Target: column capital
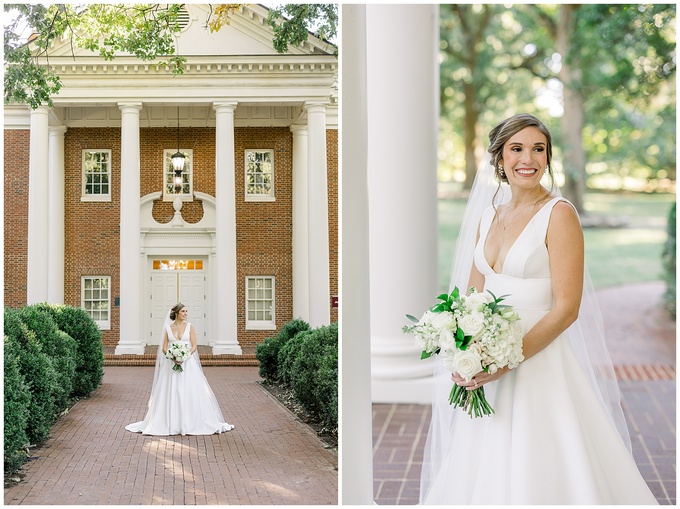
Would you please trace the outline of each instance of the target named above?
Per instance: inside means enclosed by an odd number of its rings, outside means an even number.
[[[331,102],[327,100],[312,100],[310,101],[305,101],[303,105],[304,110],[310,113],[319,113],[317,112],[325,113],[327,107]]]
[[[63,125],[59,125],[57,126],[49,126],[49,135],[51,136],[55,136],[64,135],[68,129],[68,127]]]
[[[141,111],[143,104],[142,102],[118,102],[117,104],[122,113],[132,113]]]
[[[235,111],[235,110],[238,105],[238,101],[218,101],[213,103],[213,107],[216,113],[227,112],[231,112]]]
[[[42,105],[44,106],[39,106],[34,109],[30,109],[30,114],[31,116],[38,115],[48,115],[50,110],[51,109],[47,106]]]
[[[304,135],[308,134],[308,126],[306,125],[291,125],[289,130],[295,134],[300,134]]]

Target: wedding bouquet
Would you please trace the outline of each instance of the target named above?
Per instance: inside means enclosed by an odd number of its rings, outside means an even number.
[[[478,293],[475,287],[471,287],[469,296],[461,295],[457,287],[449,295],[443,294],[437,297],[441,302],[433,306],[425,312],[420,320],[410,315],[405,315],[416,324],[402,327],[403,333],[415,334],[416,344],[422,350],[421,359],[425,359],[434,354],[438,354],[443,365],[452,372],[456,372],[469,382],[475,375],[483,371],[492,374],[502,367],[515,368],[523,360],[522,349],[522,333],[519,323],[519,317],[511,306],[498,304],[508,295],[497,297],[489,291],[485,293]],[[469,391],[464,387],[454,384],[449,396],[449,403],[456,407],[461,407],[472,417],[479,417],[493,413],[494,409],[488,404],[482,387]]]
[[[189,359],[191,355],[190,347],[185,343],[172,343],[168,348],[165,355],[166,358],[174,362],[175,361],[183,362]],[[172,369],[176,371],[183,372],[183,367],[179,364],[174,364]]]

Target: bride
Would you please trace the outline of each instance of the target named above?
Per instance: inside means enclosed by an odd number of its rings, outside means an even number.
[[[583,236],[578,216],[572,205],[558,195],[551,170],[552,144],[550,132],[536,117],[521,113],[502,122],[491,131],[487,158],[473,185],[457,244],[451,287],[487,289],[498,295],[510,294],[504,303],[512,305],[521,318],[524,360],[516,369],[478,374],[469,382],[436,362],[431,425],[426,445],[421,481],[420,502],[426,504],[657,504],[639,472],[630,451],[630,440],[620,404],[620,394],[604,339],[601,318],[584,260]],[[471,420],[462,410],[449,406],[447,398],[452,382],[471,390],[483,386],[495,415]],[[547,173],[548,188],[540,183]]]
[[[186,322],[188,308],[180,302],[169,311],[164,324],[161,342],[158,349],[153,383],[145,420],[127,425],[126,430],[147,435],[167,436],[172,435],[207,435],[229,431],[235,427],[225,422],[216,399],[203,372],[198,356],[195,330],[191,323]],[[190,347],[191,354],[187,361],[181,362],[169,360],[165,356],[170,344],[182,343]],[[180,364],[182,371],[172,370],[174,364]]]

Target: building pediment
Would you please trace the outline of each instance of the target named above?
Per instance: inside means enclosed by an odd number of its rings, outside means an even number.
[[[267,23],[268,10],[265,6],[250,4],[241,6],[230,17],[230,23],[216,32],[211,32],[207,25],[212,11],[208,4],[185,4],[183,8],[185,12],[181,19],[182,30],[176,37],[176,54],[186,57],[190,61],[195,57],[226,56],[264,55],[281,56],[274,48],[272,43],[273,31]],[[334,50],[332,45],[310,34],[308,41],[298,48],[290,46],[287,55],[332,55]],[[77,62],[80,58],[89,58],[98,56],[94,52],[73,46],[68,37],[55,43],[49,53],[51,57],[75,57]],[[124,53],[117,53],[117,57],[126,57]],[[140,59],[137,64],[145,64]]]

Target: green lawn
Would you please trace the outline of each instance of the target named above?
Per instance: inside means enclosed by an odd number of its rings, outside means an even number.
[[[658,280],[662,280],[661,251],[666,238],[666,224],[668,212],[675,199],[675,195],[659,195],[596,193],[587,193],[585,206],[589,215],[612,217],[625,222],[625,226],[620,228],[588,228],[584,230],[586,253],[586,260],[596,288],[601,288],[624,284]],[[465,206],[465,199],[459,198],[439,199],[439,230],[440,234],[439,257],[439,275],[440,291],[447,291],[451,264],[456,239]]]

